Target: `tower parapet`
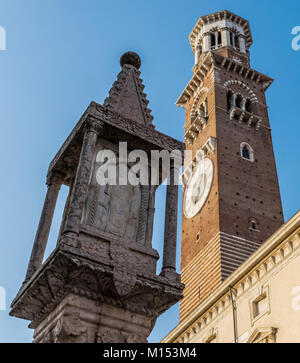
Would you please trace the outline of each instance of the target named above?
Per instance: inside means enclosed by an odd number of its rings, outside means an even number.
[[[198,64],[202,55],[211,51],[215,51],[229,58],[231,58],[242,63],[249,64],[249,49],[252,44],[252,37],[250,27],[248,21],[226,10],[207,15],[200,18],[190,34],[189,38],[195,57],[195,64]]]

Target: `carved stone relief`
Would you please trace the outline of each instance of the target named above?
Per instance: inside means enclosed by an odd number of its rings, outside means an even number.
[[[127,241],[136,243],[138,238],[139,244],[144,245],[145,244],[147,224],[147,215],[149,200],[150,188],[138,185],[134,186],[129,184],[125,185],[110,185],[100,186],[97,180],[97,171],[104,163],[97,162],[95,155],[92,174],[89,187],[86,206],[84,214],[83,223],[121,238]],[[96,155],[100,150],[108,148],[116,153],[117,146],[104,141],[105,145],[102,145],[102,139],[98,144]],[[117,184],[119,179],[119,167],[121,163],[118,158],[111,161],[117,163],[116,174],[116,178]],[[123,163],[122,168],[126,170],[128,174],[132,173],[130,166]],[[106,160],[105,163],[107,167],[110,162]],[[145,218],[141,218],[141,215],[145,215]]]

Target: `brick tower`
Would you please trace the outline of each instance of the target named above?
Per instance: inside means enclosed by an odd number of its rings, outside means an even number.
[[[176,270],[176,247],[178,188],[172,175],[167,190],[163,264],[161,273],[157,276],[156,269],[159,253],[152,248],[152,239],[156,186],[146,181],[134,184],[118,180],[117,184],[103,183],[103,174],[98,172],[105,162],[111,165],[118,164],[118,170],[125,170],[126,177],[137,177],[137,170],[133,171],[134,160],[124,157],[119,143],[127,142],[128,151],[138,151],[138,156],[143,162],[140,175],[148,171],[150,181],[152,170],[149,157],[152,150],[183,151],[184,144],[155,130],[139,70],[142,61],[136,53],[128,52],[121,59],[122,69],[104,104],[91,103],[51,163],[47,177],[48,189],[24,283],[11,306],[10,315],[31,321],[30,328],[35,329],[34,342],[43,343],[76,343],[145,343],[155,324],[157,317],[181,298],[183,288]],[[42,263],[59,189],[62,184],[69,186],[69,196],[66,203],[56,248],[46,261]],[[175,160],[171,161],[171,173]]]
[[[189,38],[195,57],[195,64],[193,68],[193,77],[177,101],[177,105],[186,109],[185,132],[185,141],[187,150],[192,150],[192,158],[186,159],[183,179],[184,189],[182,233],[182,281],[186,286],[180,308],[181,321],[215,288],[221,283],[235,270],[271,235],[283,224],[283,215],[265,94],[273,79],[251,68],[249,49],[252,43],[252,37],[248,21],[228,11],[222,11],[207,16],[201,17],[191,33]]]

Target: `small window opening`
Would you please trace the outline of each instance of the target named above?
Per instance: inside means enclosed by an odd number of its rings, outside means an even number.
[[[239,40],[239,35],[236,35],[235,38],[235,48],[239,50],[240,49]]]
[[[237,95],[236,104],[236,105],[238,108],[242,108],[243,97],[241,95]]]
[[[234,44],[234,36],[232,32],[230,32],[230,43],[232,47]]]
[[[251,102],[248,98],[246,104],[246,110],[247,112],[251,112]]]
[[[216,45],[216,39],[214,34],[211,34],[211,48],[214,49],[215,49]]]
[[[221,46],[222,44],[222,35],[220,31],[218,33],[218,46]]]
[[[228,91],[227,96],[227,109],[229,112],[232,106],[233,96],[233,95],[232,91]]]
[[[242,154],[243,158],[250,160],[250,154],[249,150],[245,145],[243,148]]]

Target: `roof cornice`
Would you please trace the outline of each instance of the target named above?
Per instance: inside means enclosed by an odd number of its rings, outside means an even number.
[[[184,108],[186,104],[189,100],[195,93],[199,87],[202,87],[204,79],[211,67],[213,65],[218,68],[235,73],[242,77],[246,80],[250,80],[262,85],[265,92],[270,86],[273,83],[274,79],[255,70],[243,64],[223,56],[215,52],[208,52],[206,56],[203,61],[196,65],[193,69],[194,74],[192,78],[176,102],[177,106]]]

